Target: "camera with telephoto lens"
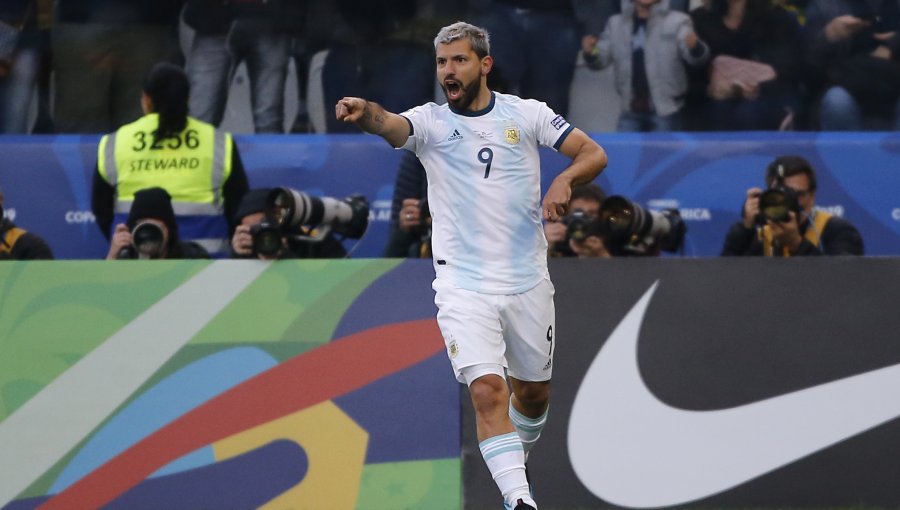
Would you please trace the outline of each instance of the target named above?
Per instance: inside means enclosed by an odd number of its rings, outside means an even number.
[[[117,255],[117,259],[151,259],[160,258],[164,250],[164,233],[161,227],[155,223],[146,221],[137,224],[133,229],[131,233],[131,245],[121,249]]]
[[[796,216],[800,214],[801,209],[796,191],[784,185],[778,185],[762,192],[759,196],[759,212],[755,219],[756,224],[762,226],[766,225],[767,221],[783,223],[790,220],[790,212],[794,212]]]
[[[614,256],[646,256],[657,255],[660,251],[675,252],[682,248],[686,230],[686,226],[677,209],[667,209],[660,211],[649,210],[621,196],[610,196],[601,205],[599,216],[599,228],[608,251]]]
[[[254,254],[274,256],[283,248],[282,238],[317,242],[321,241],[332,231],[341,238],[360,239],[367,229],[369,217],[369,203],[363,195],[354,195],[341,199],[329,197],[315,197],[291,188],[279,187],[272,190],[266,198],[266,221],[251,228]]]

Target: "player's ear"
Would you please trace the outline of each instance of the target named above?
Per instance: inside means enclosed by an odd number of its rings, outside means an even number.
[[[487,75],[491,70],[493,65],[493,61],[492,56],[488,55],[481,59],[481,75]]]

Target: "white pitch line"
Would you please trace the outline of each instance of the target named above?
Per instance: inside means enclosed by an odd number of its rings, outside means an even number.
[[[11,501],[73,448],[136,391],[149,378],[268,267],[268,263],[257,261],[234,261],[220,260],[212,263],[121,329],[59,376],[0,424],[0,509]]]

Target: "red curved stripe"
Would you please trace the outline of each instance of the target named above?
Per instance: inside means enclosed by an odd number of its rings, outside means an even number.
[[[443,341],[435,319],[427,319],[375,328],[340,339],[280,364],[197,407],[121,453],[39,507],[43,510],[81,508],[98,508],[110,502],[145,479],[160,468],[190,452],[227,437],[322,402],[336,398],[431,357],[443,348]]]

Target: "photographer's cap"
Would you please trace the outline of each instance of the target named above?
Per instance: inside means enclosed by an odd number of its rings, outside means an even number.
[[[159,220],[166,224],[170,232],[170,236],[175,237],[173,234],[177,232],[177,221],[171,201],[171,195],[164,189],[160,187],[141,189],[134,194],[134,199],[128,216],[127,225],[129,230],[133,229],[140,220],[150,218]]]
[[[268,195],[272,192],[272,188],[256,188],[247,192],[242,198],[235,213],[234,220],[235,223],[240,223],[243,218],[253,213],[265,212],[267,207],[266,204]]]

